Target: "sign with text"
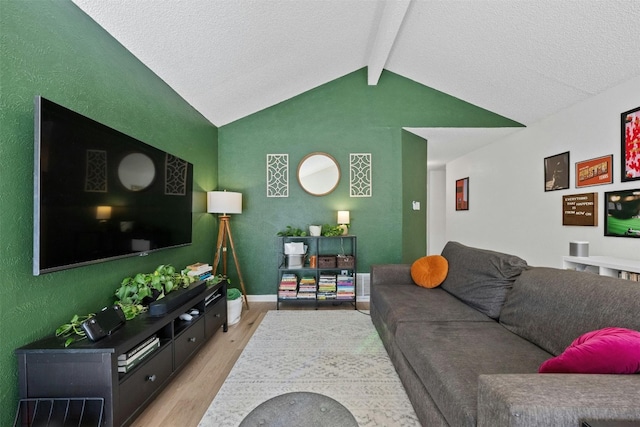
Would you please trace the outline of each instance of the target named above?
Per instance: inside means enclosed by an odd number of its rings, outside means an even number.
[[[576,188],[596,185],[609,184],[613,183],[613,154],[576,163],[576,169],[575,173],[576,179]]]
[[[598,193],[586,193],[580,194],[563,196],[563,225],[572,226],[572,225],[581,226],[597,226],[598,220],[598,205],[597,201],[598,197]]]

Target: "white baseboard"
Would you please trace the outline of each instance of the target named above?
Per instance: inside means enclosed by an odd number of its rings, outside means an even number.
[[[277,295],[275,294],[270,294],[268,295],[247,295],[247,298],[249,302],[277,302]]]

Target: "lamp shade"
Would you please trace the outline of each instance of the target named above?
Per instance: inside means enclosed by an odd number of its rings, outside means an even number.
[[[111,218],[112,208],[111,206],[97,206],[96,213],[96,219],[101,220],[107,220]]]
[[[337,216],[337,223],[340,224],[350,224],[350,211],[338,211]]]
[[[222,191],[212,191],[207,193],[207,212],[210,213],[237,214],[242,214],[242,193]]]

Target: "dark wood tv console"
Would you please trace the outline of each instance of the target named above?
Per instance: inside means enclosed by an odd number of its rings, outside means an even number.
[[[226,280],[206,289],[163,317],[152,317],[145,313],[131,320],[110,335],[96,342],[85,340],[77,342],[65,348],[63,339],[51,336],[24,346],[15,351],[18,361],[20,398],[104,398],[104,427],[129,425],[219,328],[227,329]],[[143,359],[133,368],[125,373],[118,373],[118,356],[126,354],[154,335],[160,339],[160,346]],[[200,312],[190,321],[181,320],[178,316],[195,308]]]

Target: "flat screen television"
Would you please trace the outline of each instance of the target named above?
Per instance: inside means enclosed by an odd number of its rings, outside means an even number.
[[[190,163],[55,103],[40,96],[35,97],[34,209],[33,274],[37,275],[130,256],[145,255],[152,251],[187,245],[192,242],[192,205],[193,167]]]
[[[605,192],[605,236],[640,238],[640,189],[635,189],[631,190],[624,190]]]

